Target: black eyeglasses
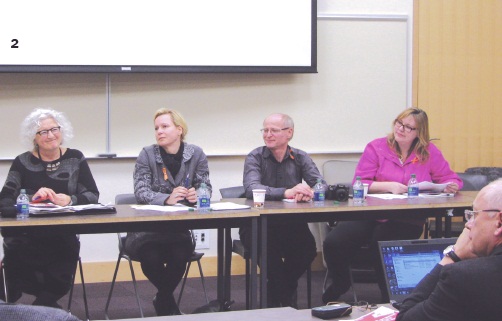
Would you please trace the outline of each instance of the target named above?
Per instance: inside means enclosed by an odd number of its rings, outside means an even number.
[[[466,221],[468,222],[472,220],[475,220],[478,214],[482,212],[501,212],[501,210],[497,209],[489,209],[487,210],[479,210],[475,211],[471,210],[465,210],[464,212]]]
[[[48,136],[49,131],[50,132],[54,135],[60,132],[61,126],[56,126],[58,127],[54,127],[47,130],[42,130],[35,133],[39,135],[42,136]]]
[[[417,129],[407,125],[403,124],[401,121],[396,119],[395,122],[395,127],[399,128],[403,128],[405,132],[409,133]]]

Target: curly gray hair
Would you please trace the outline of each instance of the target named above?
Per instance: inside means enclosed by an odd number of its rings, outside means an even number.
[[[30,113],[24,120],[21,125],[21,141],[29,150],[35,147],[34,139],[37,131],[40,126],[40,122],[45,119],[51,118],[55,120],[61,128],[62,144],[67,143],[73,138],[73,128],[70,122],[62,112],[59,112],[52,109],[37,108]]]

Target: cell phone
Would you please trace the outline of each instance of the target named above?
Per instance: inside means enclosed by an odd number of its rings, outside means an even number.
[[[348,304],[342,303],[333,304],[317,307],[312,308],[311,311],[312,316],[314,316],[325,320],[334,318],[344,316],[350,315],[352,311],[352,306]]]

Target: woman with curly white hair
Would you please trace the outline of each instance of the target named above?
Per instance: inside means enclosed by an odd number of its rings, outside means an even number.
[[[30,150],[19,155],[14,160],[8,173],[6,181],[0,193],[0,205],[6,208],[14,205],[21,189],[25,189],[31,200],[53,203],[62,206],[97,203],[99,194],[96,184],[84,155],[79,150],[63,147],[73,136],[72,126],[63,113],[50,109],[36,109],[22,122],[21,135],[23,142],[29,146]],[[80,245],[76,235],[70,232],[45,235],[26,233],[18,234],[4,228],[1,233],[4,238],[4,264],[7,280],[9,302],[16,302],[24,292],[35,296],[34,305],[59,307],[57,301],[69,291],[79,254]]]

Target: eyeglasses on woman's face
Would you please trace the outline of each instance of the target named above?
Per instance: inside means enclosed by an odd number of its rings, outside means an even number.
[[[418,128],[414,128],[408,125],[403,124],[401,121],[396,119],[395,122],[394,126],[398,129],[399,129],[403,128],[405,132],[410,133]]]
[[[54,135],[59,133],[61,128],[61,126],[56,126],[58,127],[54,127],[47,130],[43,130],[36,132],[36,134],[41,136],[44,137],[48,136],[49,132],[50,132]]]
[[[475,211],[471,210],[465,210],[464,212],[466,221],[468,222],[472,220],[475,220],[479,213],[484,212],[501,212],[501,210],[495,209],[489,209],[487,210],[479,210]]]

